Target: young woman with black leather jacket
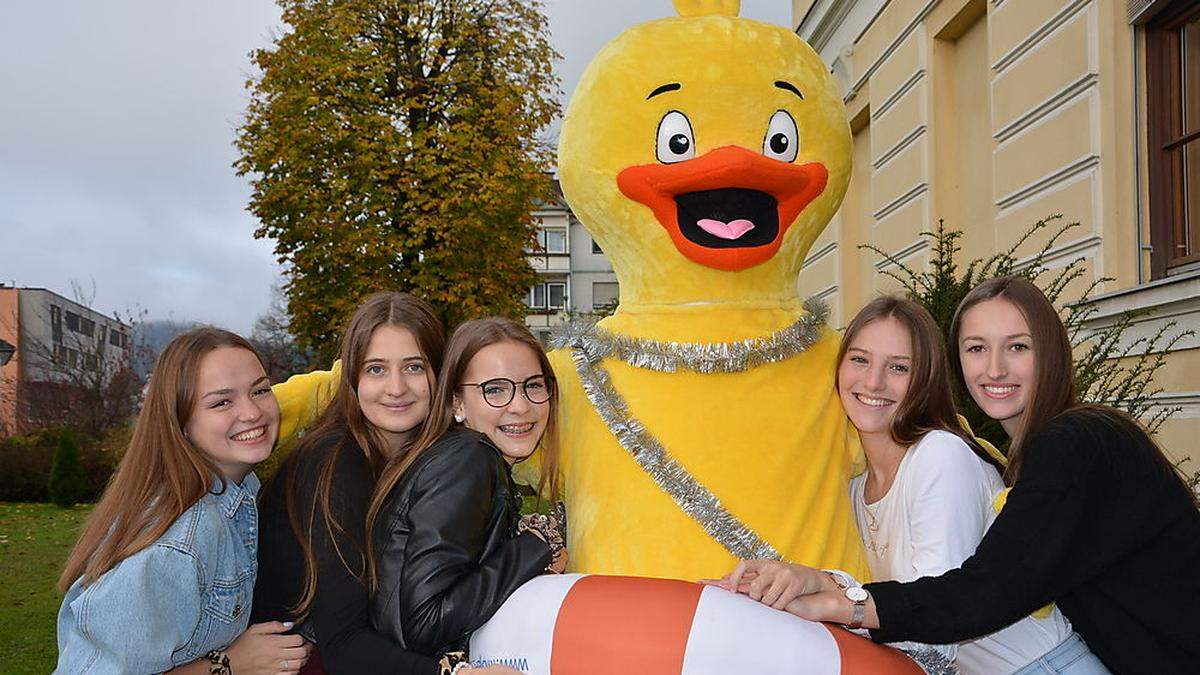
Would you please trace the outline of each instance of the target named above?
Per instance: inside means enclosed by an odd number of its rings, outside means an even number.
[[[333,399],[261,492],[259,570],[251,616],[296,623],[295,630],[317,646],[302,675],[387,672],[402,675],[436,675],[448,671],[498,675],[516,675],[511,669],[496,667],[473,669],[458,664],[458,659],[431,649],[419,653],[370,621],[370,597],[365,581],[370,545],[365,522],[372,492],[389,457],[403,456],[427,421],[445,342],[442,326],[427,303],[404,293],[386,292],[370,296],[354,313],[344,333],[340,353],[342,369],[332,375]]]
[[[533,454],[555,417],[556,397],[550,366],[538,341],[522,326],[506,319],[492,318],[466,322],[451,336],[428,421],[406,453],[391,458],[376,487],[367,519],[374,543],[368,566],[373,592],[371,609],[374,625],[396,642],[418,653],[433,654],[465,648],[471,632],[486,622],[520,585],[546,571],[561,572],[566,563],[566,551],[546,543],[557,539],[552,532],[519,531],[519,497],[511,477],[511,466]],[[555,477],[557,454],[554,447],[542,447],[542,475]],[[539,491],[554,498],[557,488],[551,479]]]

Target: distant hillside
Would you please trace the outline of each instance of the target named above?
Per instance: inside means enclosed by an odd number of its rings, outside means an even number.
[[[134,368],[137,374],[144,378],[150,371],[157,356],[169,341],[177,335],[197,325],[197,322],[191,322],[171,320],[150,320],[136,324],[134,332],[134,343],[137,347]]]

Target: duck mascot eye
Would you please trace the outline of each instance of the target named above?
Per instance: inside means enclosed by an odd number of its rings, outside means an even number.
[[[869,577],[846,486],[862,455],[833,387],[838,338],[825,324],[826,309],[799,297],[797,283],[803,257],[841,204],[851,170],[851,138],[840,93],[823,61],[798,36],[783,28],[741,18],[734,0],[675,0],[678,16],[631,27],[600,50],[584,73],[563,117],[558,157],[562,188],[573,210],[609,257],[620,283],[620,302],[612,317],[573,325],[556,338],[550,357],[561,389],[557,438],[566,503],[571,575],[541,577],[521,588],[472,640],[472,658],[535,673],[921,672],[899,653],[694,581],[724,575],[742,558],[776,558]]]

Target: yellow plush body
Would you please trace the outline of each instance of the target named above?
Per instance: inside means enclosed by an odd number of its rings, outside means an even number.
[[[604,47],[583,75],[565,115],[559,150],[561,182],[570,205],[612,261],[621,289],[620,306],[598,326],[613,336],[699,344],[727,343],[768,336],[789,326],[805,314],[795,283],[805,254],[840,204],[850,173],[850,135],[839,93],[818,55],[787,29],[736,17],[736,2],[676,2],[683,16],[636,25]],[[846,488],[861,452],[833,388],[838,336],[826,328],[815,345],[785,360],[735,372],[657,372],[608,357],[600,363],[635,419],[736,517],[790,561],[839,568],[865,579],[868,575]],[[574,571],[697,579],[729,572],[737,559],[647,475],[600,417],[583,387],[570,348],[550,353],[561,394],[559,434],[568,519],[570,566]],[[669,224],[671,202],[639,196],[656,191],[716,190],[723,187],[772,190],[779,201],[779,236],[770,246],[714,248],[694,245]],[[672,110],[687,116],[694,157],[663,162],[659,133]],[[784,110],[798,129],[798,153],[791,161],[765,157],[771,121]],[[785,183],[793,177],[808,193],[793,203]]]

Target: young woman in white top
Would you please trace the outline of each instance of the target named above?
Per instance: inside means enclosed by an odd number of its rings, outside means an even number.
[[[944,344],[934,319],[917,303],[897,297],[880,297],[862,309],[847,328],[838,358],[837,388],[847,414],[859,432],[867,461],[867,471],[850,482],[852,505],[874,578],[909,581],[950,571],[971,555],[995,517],[994,500],[1004,487],[999,471],[1003,465],[960,428],[953,406]],[[1071,625],[1053,605],[996,632],[974,640],[948,645],[895,644],[932,672],[1012,673],[1036,660],[1072,636]],[[782,610],[808,584],[823,583],[835,588],[840,581],[829,575],[813,575],[810,569],[775,561],[746,561],[725,578],[726,585]]]

